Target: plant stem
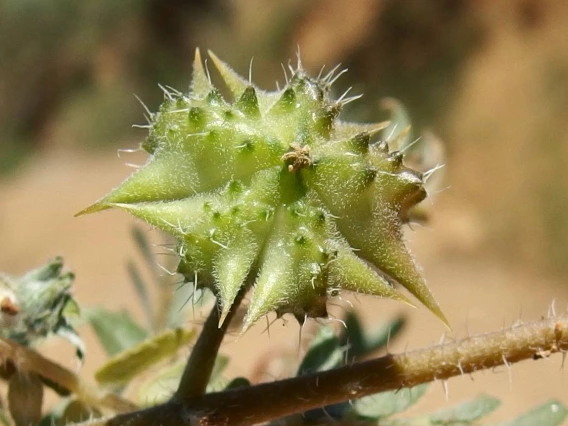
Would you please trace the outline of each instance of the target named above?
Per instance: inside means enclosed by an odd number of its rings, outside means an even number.
[[[219,326],[220,313],[217,304],[214,305],[202,329],[199,337],[195,345],[192,350],[182,376],[179,386],[172,399],[176,401],[185,401],[200,396],[204,394],[211,375],[220,346],[232,319],[236,312],[249,286],[243,286],[237,295],[229,312],[223,322],[221,326]]]
[[[133,413],[119,415],[107,422],[106,426],[149,426],[158,424],[162,426],[195,425],[209,426],[218,425],[244,426],[269,421],[300,412],[373,394],[408,387],[435,380],[440,380],[502,365],[507,365],[527,359],[544,358],[555,352],[565,353],[568,349],[568,314],[535,322],[515,325],[501,331],[475,336],[453,343],[439,345],[398,355],[391,355],[318,373],[240,389],[204,395],[186,401],[174,400],[162,405]]]
[[[33,372],[52,383],[58,386],[60,390],[65,390],[74,394],[86,403],[95,407],[102,407],[110,409],[116,412],[127,412],[137,408],[136,405],[115,394],[102,392],[82,380],[78,375],[62,366],[44,357],[38,353],[11,340],[0,337],[0,361],[6,365],[10,362],[18,371],[27,372]]]

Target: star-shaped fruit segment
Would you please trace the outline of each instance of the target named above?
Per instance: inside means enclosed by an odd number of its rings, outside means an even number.
[[[197,286],[210,288],[217,296],[222,323],[243,285],[251,287],[250,303],[244,321],[244,330],[272,311],[280,315],[290,313],[299,319],[327,316],[326,302],[344,291],[363,293],[411,303],[394,285],[403,286],[447,325],[446,320],[404,243],[402,227],[409,216],[409,210],[426,197],[422,174],[405,166],[402,152],[389,150],[389,140],[376,140],[389,123],[361,124],[342,121],[339,116],[343,106],[358,97],[333,99],[330,94],[335,72],[316,78],[309,77],[301,67],[291,68],[285,87],[274,92],[265,92],[241,77],[213,54],[208,53],[233,98],[228,102],[212,84],[197,49],[195,57],[193,76],[188,95],[167,89],[164,102],[157,113],[150,115],[149,136],[140,146],[149,153],[149,160],[115,189],[79,214],[90,213],[109,208],[120,208],[177,238],[178,271]]]

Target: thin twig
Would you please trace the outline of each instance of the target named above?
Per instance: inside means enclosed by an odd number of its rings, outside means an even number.
[[[556,352],[568,351],[568,314],[531,323],[518,324],[508,329],[472,337],[453,343],[435,346],[403,354],[391,355],[315,374],[218,393],[207,394],[186,401],[174,400],[159,406],[133,413],[119,415],[107,422],[106,426],[160,426],[199,425],[204,426],[223,425],[240,426],[257,424],[312,409],[386,391],[393,390],[473,372],[527,359],[540,359]]]
[[[230,310],[220,327],[219,322],[220,316],[217,304],[214,305],[202,329],[199,337],[191,352],[190,356],[184,370],[178,389],[174,395],[173,399],[179,401],[185,401],[204,394],[212,372],[219,349],[230,323],[238,308],[247,290],[247,286],[243,286],[237,295]]]

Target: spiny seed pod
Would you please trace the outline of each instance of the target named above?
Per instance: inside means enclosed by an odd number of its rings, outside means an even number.
[[[210,288],[218,298],[222,323],[242,287],[253,283],[244,330],[271,311],[280,315],[291,313],[301,322],[307,317],[327,316],[326,301],[343,290],[375,295],[410,303],[392,284],[399,282],[445,323],[445,318],[404,244],[401,227],[408,217],[409,210],[426,197],[422,174],[404,166],[401,152],[390,152],[386,142],[378,143],[371,139],[389,123],[359,124],[340,121],[338,116],[343,106],[358,97],[333,100],[329,89],[335,78],[333,72],[322,78],[310,78],[299,64],[287,80],[286,87],[275,92],[264,92],[238,75],[210,51],[210,56],[233,97],[232,103],[226,101],[208,78],[197,49],[189,95],[165,89],[165,100],[158,113],[150,115],[149,136],[141,145],[150,155],[149,161],[109,194],[78,214],[90,213],[117,206],[178,238],[179,272],[196,285]]]

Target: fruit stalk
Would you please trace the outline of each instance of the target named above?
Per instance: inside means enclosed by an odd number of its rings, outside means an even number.
[[[219,327],[220,311],[216,303],[213,307],[203,327],[199,337],[195,345],[192,349],[183,373],[177,390],[172,400],[185,401],[204,394],[212,373],[220,346],[232,319],[237,311],[238,307],[244,296],[248,287],[243,287],[235,299],[231,309],[227,314],[221,325]]]

